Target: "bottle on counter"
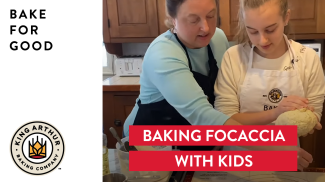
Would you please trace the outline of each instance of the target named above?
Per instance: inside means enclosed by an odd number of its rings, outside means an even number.
[[[107,138],[106,134],[103,133],[103,176],[104,176],[110,173],[109,170],[108,152],[107,143]]]

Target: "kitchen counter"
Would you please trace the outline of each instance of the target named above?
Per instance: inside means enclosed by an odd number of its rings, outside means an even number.
[[[139,91],[140,89],[140,85],[139,80],[140,82],[140,77],[124,77],[114,76],[109,78],[108,78],[103,81],[103,91]]]
[[[109,169],[110,173],[122,173],[121,168],[119,161],[118,154],[117,155],[117,150],[112,148],[113,149],[108,149],[108,153]],[[170,178],[171,174],[172,176],[172,171],[170,171],[170,173],[165,177],[164,178],[157,181],[155,182],[168,182]],[[139,180],[138,180],[139,182],[141,181]]]

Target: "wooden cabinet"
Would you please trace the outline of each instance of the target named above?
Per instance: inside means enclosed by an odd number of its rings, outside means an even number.
[[[156,37],[168,30],[165,24],[166,15],[165,0],[103,0],[103,38],[107,52],[119,56],[123,56],[122,43],[128,43],[132,42],[137,43],[149,43],[153,41]]]
[[[118,94],[114,95],[113,100],[115,113],[114,114],[114,123],[116,126],[118,122],[119,123],[124,124],[124,122],[129,114],[130,114],[135,104],[136,98],[137,100],[138,95],[128,95],[129,93],[127,94]]]
[[[115,148],[115,145],[117,141],[112,135],[109,130],[110,127],[114,127],[120,137],[122,137],[123,127],[125,121],[128,116],[131,112],[135,104],[135,102],[140,92],[136,91],[104,91],[103,94],[103,125],[105,134],[107,135],[108,141],[107,147],[110,148]]]
[[[158,7],[158,11],[159,25],[159,33],[161,34],[167,31],[168,29],[169,28],[165,25],[166,15],[166,1],[164,0],[157,0]]]
[[[234,35],[236,34],[237,20],[237,16],[239,5],[239,0],[219,0],[219,5],[220,17],[221,21],[220,23],[220,27],[224,32],[229,40],[231,40]]]
[[[122,43],[135,42],[139,43],[144,42],[149,43],[162,33],[169,29],[165,26],[166,13],[165,0],[103,0],[103,37],[108,51],[113,54],[122,55]],[[325,0],[289,0],[289,5],[291,10],[291,27],[294,34],[294,39],[325,39],[325,12]],[[220,28],[224,31],[227,36],[229,41],[232,41],[237,29],[238,18],[237,17],[239,5],[239,0],[219,0],[220,20]]]
[[[325,33],[325,18],[324,20],[325,15],[324,11],[325,5],[325,1],[323,0],[307,0],[309,1],[301,0],[289,0],[289,6],[292,10],[291,17],[291,21],[290,21],[292,25],[293,31],[298,34],[310,34]]]
[[[159,35],[167,30],[167,28],[164,23],[165,19],[165,0],[103,0],[103,25],[104,43],[114,43],[137,42],[150,42]]]
[[[159,35],[158,26],[157,3],[155,0],[107,0],[107,3],[110,31],[111,38],[132,37],[155,37]]]
[[[291,18],[290,22],[293,33],[296,34],[295,39],[324,39],[325,37],[325,2],[324,0],[289,0],[289,7],[291,10]],[[228,38],[231,39],[235,35],[237,30],[238,18],[239,0],[220,0],[220,7],[221,27],[224,31]]]

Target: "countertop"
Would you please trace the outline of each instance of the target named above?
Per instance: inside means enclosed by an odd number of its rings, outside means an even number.
[[[124,77],[115,76],[108,78],[103,81],[103,91],[140,91],[140,85],[139,80],[140,82],[140,77]]]
[[[108,149],[108,153],[109,169],[110,173],[121,173],[121,167],[120,165],[118,156],[117,151],[116,149]],[[171,175],[172,175],[172,171],[170,171],[170,173],[165,177],[164,178],[157,181],[155,182],[168,182]],[[137,180],[137,182],[141,182],[141,180]],[[136,182],[136,180],[133,181]]]
[[[103,81],[103,85],[139,85],[140,77],[125,77],[113,76],[108,78]]]

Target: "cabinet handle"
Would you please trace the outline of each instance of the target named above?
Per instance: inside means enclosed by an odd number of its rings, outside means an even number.
[[[115,126],[122,126],[122,122],[119,120],[115,120],[114,122]]]

